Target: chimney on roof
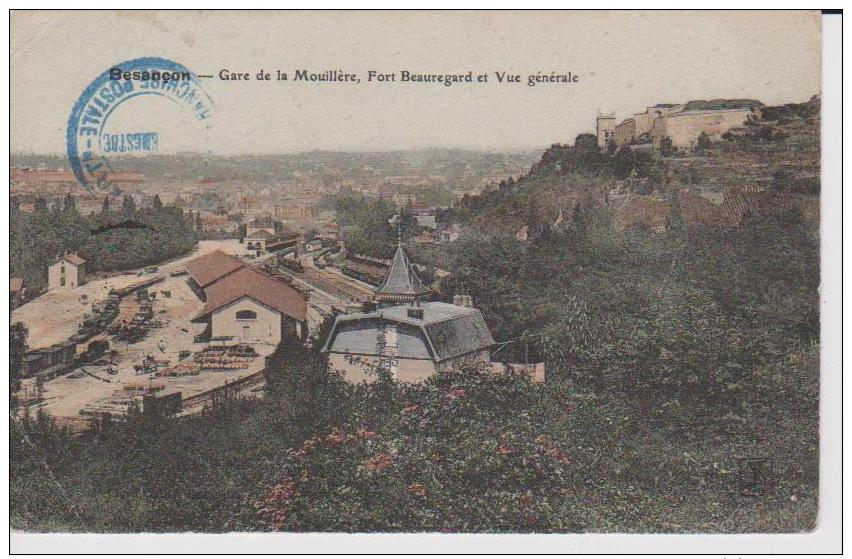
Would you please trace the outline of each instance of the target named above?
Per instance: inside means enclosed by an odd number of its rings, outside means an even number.
[[[468,295],[455,295],[453,298],[453,305],[470,308],[474,307],[473,306],[473,301],[472,296]]]

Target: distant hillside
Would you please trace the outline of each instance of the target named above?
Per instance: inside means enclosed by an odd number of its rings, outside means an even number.
[[[746,215],[758,210],[797,209],[810,223],[819,224],[820,136],[819,97],[814,97],[810,102],[763,108],[763,119],[755,123],[733,129],[716,142],[706,139],[693,149],[662,154],[658,151],[624,148],[606,153],[600,151],[592,134],[580,134],[573,145],[555,144],[545,151],[529,173],[517,180],[509,179],[479,196],[465,196],[455,210],[454,218],[484,232],[517,235],[525,226],[529,235],[564,222],[582,209],[605,208],[611,212],[613,225],[616,229],[641,228],[664,230],[677,212],[687,224],[693,223],[713,227],[736,227]]]
[[[381,152],[343,152],[315,151],[292,154],[266,155],[222,156],[198,154],[154,155],[143,157],[110,158],[113,168],[126,168],[144,174],[148,180],[197,180],[205,176],[209,181],[228,180],[241,180],[265,182],[285,180],[304,175],[344,177],[348,179],[389,175],[441,174],[461,184],[467,176],[509,174],[520,168],[526,168],[536,159],[532,152],[504,153],[446,149],[424,149],[420,150]],[[37,166],[43,164],[49,168],[68,167],[67,158],[58,155],[12,154],[10,166]]]

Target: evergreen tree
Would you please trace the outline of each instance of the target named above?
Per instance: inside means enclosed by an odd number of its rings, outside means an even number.
[[[153,199],[153,209],[158,212],[162,210],[163,208],[163,204],[158,194],[155,194],[154,198]]]
[[[131,217],[136,213],[136,206],[135,202],[130,194],[125,194],[123,199],[121,212],[124,216]]]
[[[704,131],[702,131],[697,140],[695,152],[698,153],[702,153],[708,148],[712,147],[712,142],[708,134]]]
[[[676,149],[671,138],[666,136],[661,139],[660,146],[659,150],[661,155],[666,156],[672,156],[676,154]]]
[[[75,197],[69,192],[65,196],[63,202],[63,210],[66,212],[74,212],[77,210]]]
[[[25,325],[18,321],[10,326],[10,365],[9,369],[10,393],[17,385],[23,376],[23,359],[27,349],[27,343],[28,331]]]

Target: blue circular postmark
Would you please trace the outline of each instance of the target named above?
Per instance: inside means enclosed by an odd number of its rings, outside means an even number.
[[[79,97],[71,113],[66,133],[66,149],[71,168],[81,186],[93,193],[108,191],[112,185],[110,175],[115,172],[109,161],[110,156],[151,150],[156,147],[159,140],[156,133],[142,132],[127,134],[105,134],[106,125],[116,109],[128,101],[145,96],[157,96],[176,103],[207,131],[210,127],[209,119],[214,114],[215,108],[211,99],[201,86],[197,75],[182,65],[167,59],[156,57],[146,57],[131,60],[115,65],[98,76]]]

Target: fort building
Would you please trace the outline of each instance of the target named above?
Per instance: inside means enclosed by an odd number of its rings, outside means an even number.
[[[668,103],[657,104],[616,124],[614,115],[597,116],[597,134],[599,147],[604,150],[611,143],[618,147],[641,144],[659,149],[666,138],[670,139],[673,147],[681,149],[693,147],[701,135],[705,134],[712,139],[718,139],[726,132],[760,116],[761,101],[747,99],[715,99],[710,101],[700,100],[692,101],[679,105]]]
[[[609,144],[614,141],[614,131],[616,123],[616,119],[615,114],[610,114],[602,115],[598,114],[596,122],[596,134],[598,147],[605,150]]]
[[[654,147],[659,148],[664,138],[670,138],[674,148],[688,148],[694,146],[702,133],[713,139],[718,139],[730,129],[744,125],[748,121],[758,119],[762,105],[759,101],[745,99],[724,100],[720,99],[708,101],[693,101],[673,108],[665,115],[654,120],[651,132]]]

